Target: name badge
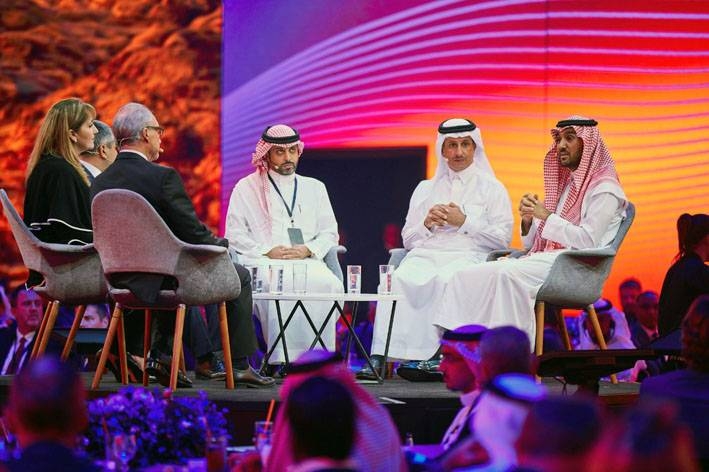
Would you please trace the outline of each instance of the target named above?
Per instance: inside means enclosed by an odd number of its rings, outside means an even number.
[[[302,245],[304,244],[304,240],[301,228],[290,227],[292,228],[287,228],[287,230],[291,246]]]

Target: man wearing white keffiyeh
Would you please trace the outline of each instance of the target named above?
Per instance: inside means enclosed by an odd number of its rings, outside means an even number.
[[[390,357],[411,360],[427,360],[436,353],[439,345],[439,331],[434,325],[433,316],[441,301],[444,286],[449,278],[459,270],[484,261],[489,251],[506,247],[510,244],[513,219],[510,201],[506,189],[496,178],[487,158],[480,130],[472,121],[460,118],[453,118],[440,123],[435,150],[438,158],[437,169],[433,179],[420,182],[412,195],[402,235],[405,248],[410,250],[394,274],[392,283],[393,291],[405,296],[397,303],[389,353]],[[375,323],[372,355],[383,355],[388,328],[390,308],[389,303],[378,303]],[[358,378],[368,378],[369,373],[366,368]],[[452,329],[468,323],[461,323]]]
[[[518,259],[508,259],[476,265],[456,273],[449,282],[435,318],[435,324],[450,329],[465,323],[477,323],[489,328],[511,324],[525,331],[531,340],[535,338],[534,303],[538,292],[549,273],[550,268],[558,254],[565,249],[579,249],[600,248],[606,246],[614,239],[624,215],[627,201],[618,178],[613,161],[598,131],[596,121],[578,116],[574,116],[559,122],[551,132],[554,142],[544,161],[544,199],[542,203],[536,195],[529,193],[523,196],[519,206],[522,236],[525,247],[531,247],[529,255]]]
[[[338,241],[337,224],[325,186],[318,180],[296,174],[296,167],[305,146],[296,130],[286,125],[279,124],[265,129],[252,156],[252,163],[256,168],[255,172],[240,180],[234,187],[227,212],[225,234],[230,244],[239,254],[240,262],[245,265],[258,266],[265,274],[270,264],[282,265],[284,269],[283,292],[293,292],[293,264],[307,265],[307,293],[343,293],[343,285],[321,260]],[[286,330],[286,342],[289,358],[294,358],[309,348],[315,336],[303,313],[299,309]],[[274,301],[257,301],[255,305],[268,345],[272,345],[279,333]],[[330,302],[309,302],[304,304],[317,328],[321,325],[330,307]],[[335,316],[321,335],[328,350],[335,350]],[[271,364],[285,361],[280,341],[270,359]],[[281,307],[284,318],[291,310],[294,303],[282,302]],[[302,234],[302,243],[292,241],[288,231]]]

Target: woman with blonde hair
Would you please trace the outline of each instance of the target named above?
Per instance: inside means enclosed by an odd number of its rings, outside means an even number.
[[[47,113],[42,123],[28,162],[24,206],[24,221],[41,241],[52,243],[92,243],[89,182],[88,178],[79,160],[80,153],[93,148],[93,140],[97,130],[93,123],[96,113],[93,106],[77,98],[67,98],[55,103]],[[34,285],[42,280],[38,274],[30,274],[29,284]]]

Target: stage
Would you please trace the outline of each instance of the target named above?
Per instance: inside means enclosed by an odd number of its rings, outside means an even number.
[[[381,384],[366,382],[361,383],[390,413],[402,437],[408,432],[412,433],[416,443],[436,443],[440,441],[446,429],[460,407],[457,394],[447,390],[442,382],[428,383],[410,382],[395,376]],[[264,389],[239,387],[230,391],[225,389],[222,382],[198,380],[194,379],[194,386],[189,389],[178,389],[173,395],[180,396],[193,396],[202,390],[220,408],[225,409],[232,438],[231,445],[251,445],[254,421],[265,419],[270,399],[276,399],[276,412],[280,401],[279,394],[281,379],[276,387]],[[640,385],[636,383],[620,383],[614,386],[608,382],[600,382],[599,399],[612,412],[622,411],[636,401]],[[89,398],[94,399],[115,393],[121,386],[110,373],[105,375],[98,391],[89,391]],[[12,376],[0,376],[0,402],[5,406]],[[543,378],[542,382],[553,393],[562,393],[563,384],[554,378]],[[88,390],[93,374],[87,372],[83,376]],[[566,393],[573,394],[576,390],[576,386],[569,385]],[[151,383],[151,388],[162,388],[158,383]]]

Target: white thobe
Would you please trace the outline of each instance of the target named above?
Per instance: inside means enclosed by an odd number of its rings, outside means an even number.
[[[463,325],[475,323],[491,328],[506,325],[512,325],[526,332],[532,342],[535,338],[534,303],[538,292],[546,278],[555,259],[564,249],[537,253],[517,259],[504,259],[470,267],[458,272],[450,279],[435,318],[436,325],[446,329],[455,329]],[[541,237],[563,244],[568,249],[588,249],[608,246],[616,235],[625,212],[625,196],[620,186],[611,182],[603,182],[586,193],[582,201],[580,223],[575,225],[555,214],[548,216]],[[535,219],[527,235],[523,239],[526,247],[530,247],[539,222]],[[562,193],[557,208],[558,213],[562,207],[569,191],[568,185]]]
[[[447,177],[436,182],[429,180],[421,182],[413,193],[402,234],[404,245],[409,252],[392,276],[392,291],[403,296],[397,303],[388,356],[401,359],[417,360],[430,358],[439,347],[439,331],[434,325],[434,316],[439,306],[445,285],[452,275],[474,264],[485,261],[489,251],[509,247],[513,221],[510,200],[505,187],[497,180],[472,166],[458,173],[449,170]],[[434,227],[430,232],[423,224],[430,208],[436,204],[447,204],[451,202],[458,204],[467,217],[460,228],[450,226]],[[390,318],[390,303],[380,303],[377,307],[373,337],[372,354],[383,355]]]
[[[271,264],[283,266],[283,292],[293,292],[293,265],[298,264],[307,264],[307,276],[306,291],[310,293],[344,293],[343,284],[327,267],[322,260],[329,250],[338,243],[337,224],[324,183],[315,179],[298,175],[285,176],[269,171],[281,193],[283,201],[271,184],[268,197],[270,206],[271,230],[270,240],[252,229],[257,225],[251,220],[258,217],[257,204],[258,196],[254,194],[254,181],[248,179],[261,179],[257,173],[251,174],[237,183],[232,193],[227,214],[225,236],[240,255],[238,261],[244,265],[257,266],[260,273],[267,274]],[[309,348],[316,336],[299,308],[285,331],[289,359],[293,359]],[[291,227],[300,228],[306,245],[313,255],[303,260],[271,259],[264,255],[277,245],[291,246],[287,230]],[[269,348],[274,344],[279,332],[279,328],[275,302],[260,300],[254,303]],[[332,302],[306,302],[305,307],[318,330],[332,305]],[[335,313],[321,336],[328,350],[335,351],[335,332],[337,313]],[[269,361],[274,364],[285,361],[280,340]],[[291,205],[295,188],[295,179],[297,179],[297,193],[291,222],[283,200]],[[284,323],[295,302],[279,302]],[[263,278],[265,292],[269,290],[269,276]]]
[[[476,389],[470,392],[465,393],[461,395],[460,400],[463,405],[445,433],[441,444],[443,449],[446,450],[450,449],[459,439],[461,434],[466,428],[470,428],[472,426],[471,421],[472,416],[476,407],[476,401],[479,397],[480,391]]]

